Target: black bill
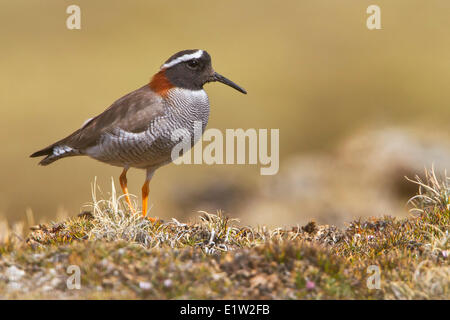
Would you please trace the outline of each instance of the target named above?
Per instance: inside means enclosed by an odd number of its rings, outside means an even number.
[[[231,87],[244,94],[247,94],[246,90],[242,88],[230,80],[225,77],[221,75],[216,72],[214,72],[214,73],[210,79],[210,82],[218,81]]]

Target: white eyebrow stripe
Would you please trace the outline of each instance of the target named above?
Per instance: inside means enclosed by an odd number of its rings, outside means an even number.
[[[175,59],[161,66],[161,69],[168,68],[169,68],[179,63],[187,61],[195,58],[197,59],[201,57],[203,53],[203,50],[199,50],[191,54],[186,54]]]

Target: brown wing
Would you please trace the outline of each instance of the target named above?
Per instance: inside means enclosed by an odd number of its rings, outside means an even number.
[[[104,133],[111,132],[115,129],[120,128],[126,131],[135,133],[145,131],[153,118],[163,115],[164,111],[164,105],[160,96],[154,93],[147,84],[142,87],[124,96],[116,101],[102,113],[87,122],[84,126],[65,138],[60,140],[49,146],[31,155],[33,157],[46,155],[49,156],[40,163],[43,164],[48,164],[56,160],[61,157],[82,154],[85,149],[96,144]],[[74,149],[74,151],[63,155],[54,155],[53,152],[56,146],[66,146]]]
[[[101,136],[106,132],[110,132],[117,128],[120,128],[126,131],[135,133],[145,131],[148,127],[152,119],[163,114],[163,110],[164,106],[160,97],[157,95],[146,85],[126,95],[115,102],[101,114],[90,120],[81,128],[69,136],[55,144],[63,144],[76,149],[84,149],[96,144]]]

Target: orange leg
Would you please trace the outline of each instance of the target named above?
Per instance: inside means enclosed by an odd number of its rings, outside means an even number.
[[[147,177],[142,188],[142,211],[143,217],[146,217],[148,209],[148,202],[149,188],[149,184],[151,179],[153,175],[153,171],[147,170]],[[156,218],[148,217],[148,218],[151,222],[155,222],[156,220]]]
[[[130,208],[133,213],[135,213],[136,212],[131,203],[128,191],[127,185],[127,181],[126,174],[128,169],[124,168],[124,169],[119,179],[122,190],[125,196],[126,201]]]

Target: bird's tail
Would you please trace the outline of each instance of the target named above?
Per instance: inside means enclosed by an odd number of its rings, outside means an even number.
[[[79,151],[73,148],[66,145],[59,144],[55,144],[38,151],[30,155],[30,157],[34,157],[47,156],[39,162],[39,165],[45,166],[50,164],[59,159],[66,157],[78,155],[81,153]]]

